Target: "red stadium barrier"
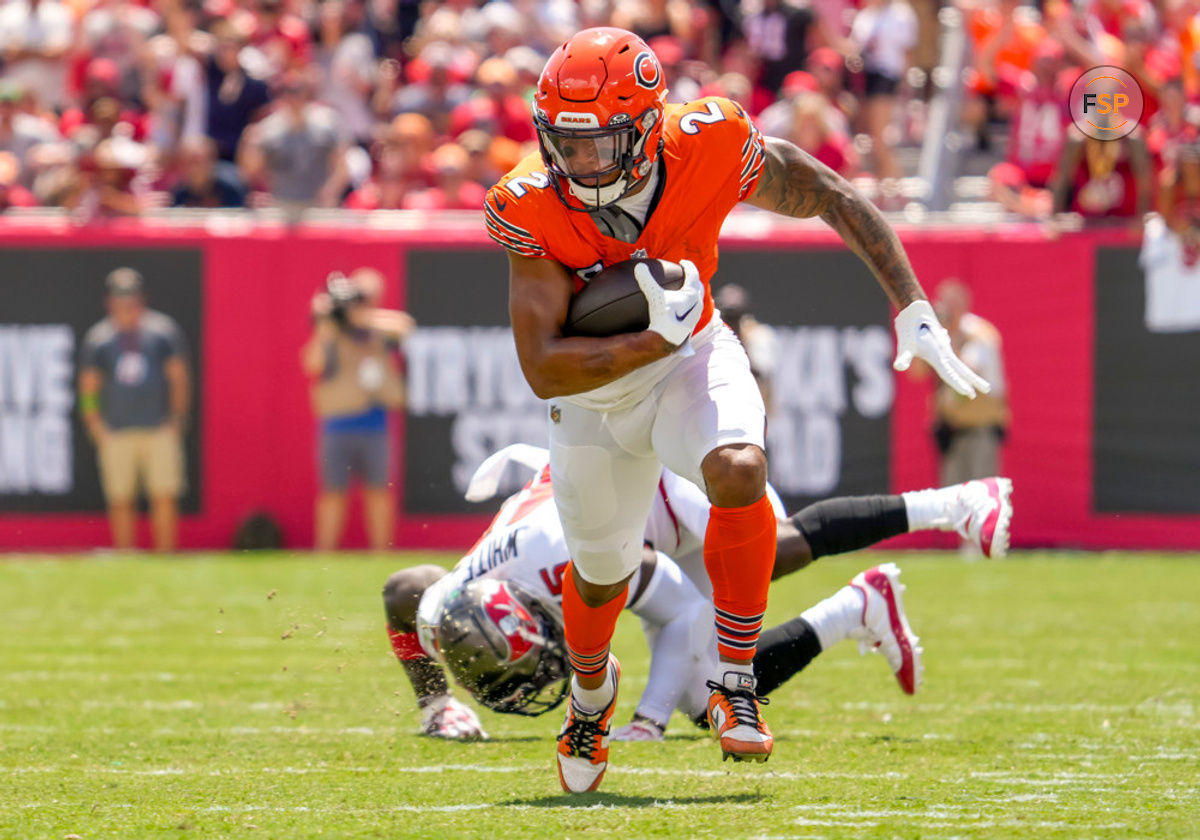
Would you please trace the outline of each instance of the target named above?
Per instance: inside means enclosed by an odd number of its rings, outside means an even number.
[[[387,231],[311,227],[293,231],[266,228],[219,236],[200,229],[168,229],[120,223],[86,228],[9,226],[0,230],[0,325],[21,322],[9,264],[30,252],[79,252],[90,266],[121,259],[124,251],[139,254],[188,248],[199,253],[202,278],[201,335],[191,337],[201,359],[196,512],[185,515],[180,538],[187,548],[227,547],[239,521],[252,510],[267,509],[281,522],[288,546],[310,545],[315,488],[314,424],[297,355],[308,334],[308,301],[327,271],[372,264],[388,278],[389,303],[403,306],[413,291],[456,282],[456,277],[404,277],[410,254],[493,250],[481,228],[434,225]],[[901,232],[916,270],[928,289],[947,276],[959,276],[974,289],[976,310],[995,323],[1003,335],[1014,420],[1003,463],[1016,484],[1016,546],[1200,548],[1200,508],[1153,514],[1096,509],[1093,453],[1097,257],[1108,246],[1128,251],[1136,245],[1122,232],[1086,232],[1049,240],[1033,228],[912,230]],[[73,511],[6,494],[0,477],[0,548],[7,550],[105,546],[108,541],[106,523],[94,500]],[[928,429],[928,387],[899,377],[891,417],[889,484],[896,491],[935,484],[935,457]],[[397,542],[404,547],[465,547],[489,518],[482,514],[412,514],[402,498]],[[727,253],[826,251],[841,247],[834,235],[824,230],[784,226],[764,231],[731,230],[722,242]],[[94,301],[95,320],[101,316],[99,268],[75,276],[78,299]],[[505,287],[503,258],[495,255],[495,276],[483,280]],[[410,504],[425,491],[410,480],[401,490]],[[92,456],[76,427],[77,463]],[[160,277],[150,295],[169,293],[170,278]],[[897,546],[930,545],[930,541],[904,537]],[[362,545],[362,534],[351,524],[351,544]],[[0,375],[0,411],[7,393]]]

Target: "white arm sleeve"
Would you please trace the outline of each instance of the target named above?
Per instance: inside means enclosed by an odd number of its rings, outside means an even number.
[[[712,606],[671,559],[658,551],[653,576],[638,601],[630,605],[629,609],[641,618],[651,652],[650,674],[636,713],[666,724],[685,690],[695,683],[702,683],[707,675],[702,665],[706,661],[709,648],[716,649]]]

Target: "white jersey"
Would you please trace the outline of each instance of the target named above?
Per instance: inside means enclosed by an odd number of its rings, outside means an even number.
[[[553,500],[548,465],[519,492],[506,500],[491,524],[474,546],[446,575],[424,591],[418,606],[418,633],[422,646],[428,655],[440,659],[430,628],[439,626],[445,596],[474,579],[489,578],[514,582],[530,592],[557,617],[561,618],[562,580],[569,558],[564,535]]]
[[[637,712],[664,723],[677,705],[691,718],[698,714],[707,695],[703,683],[715,663],[716,643],[710,598],[711,588],[703,565],[702,548],[709,515],[710,501],[695,485],[664,468],[646,531],[646,542],[656,549],[656,564],[649,580],[643,581],[640,569],[630,582],[627,608],[640,617],[651,649],[651,671]],[[484,578],[512,581],[527,590],[560,621],[563,577],[570,558],[553,495],[548,465],[520,491],[506,500],[486,532],[450,572],[424,591],[417,610],[418,637],[428,656],[441,660],[434,637],[447,595],[473,579]],[[508,462],[501,452],[486,461],[490,472],[500,473]],[[774,488],[767,488],[778,518],[786,515]],[[680,556],[685,563],[677,564],[671,556]]]

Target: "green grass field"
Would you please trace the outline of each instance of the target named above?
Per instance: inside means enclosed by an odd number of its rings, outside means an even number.
[[[484,715],[492,742],[445,743],[419,737],[411,692],[388,648],[378,592],[390,570],[429,557],[197,557],[173,560],[16,560],[0,562],[0,838],[336,837],[357,838],[767,837],[886,838],[1197,838],[1200,828],[1200,556],[1027,554],[1002,562],[962,563],[956,556],[902,555],[908,612],[926,647],[926,682],[918,698],[902,696],[881,657],[860,657],[850,643],[828,652],[774,696],[767,712],[778,742],[768,765],[722,764],[716,744],[677,716],[665,744],[617,744],[601,794],[569,797],[560,792],[551,757],[559,714],[536,719]],[[820,562],[772,590],[771,621],[791,617],[881,556],[859,555]],[[618,722],[627,720],[643,682],[647,657],[636,622],[626,616],[615,644],[625,668]]]

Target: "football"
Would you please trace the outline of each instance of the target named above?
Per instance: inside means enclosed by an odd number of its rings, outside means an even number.
[[[634,275],[635,267],[640,263],[645,263],[656,281],[664,288],[676,290],[682,286],[684,278],[683,268],[676,263],[655,259],[630,259],[610,266],[595,275],[571,300],[563,333],[569,336],[603,337],[645,330],[649,325],[648,305]]]

